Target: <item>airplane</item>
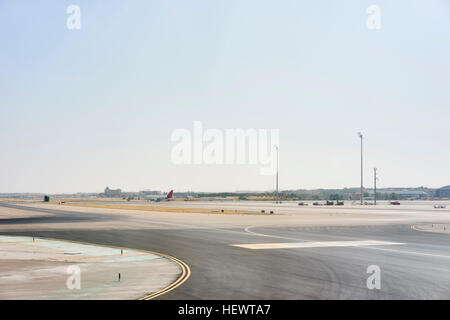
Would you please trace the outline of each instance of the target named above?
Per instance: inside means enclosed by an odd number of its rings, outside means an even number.
[[[154,201],[158,202],[162,200],[169,201],[173,200],[173,190],[171,190],[166,196],[162,195],[150,195],[144,196],[144,199],[147,200]]]

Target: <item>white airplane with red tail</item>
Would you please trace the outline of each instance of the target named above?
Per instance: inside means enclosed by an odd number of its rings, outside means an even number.
[[[162,200],[169,201],[173,200],[173,190],[169,190],[171,191],[166,195],[148,195],[144,197],[145,200],[156,201],[158,202]]]

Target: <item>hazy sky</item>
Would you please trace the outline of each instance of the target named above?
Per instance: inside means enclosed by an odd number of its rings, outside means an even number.
[[[145,189],[210,191],[267,190],[274,188],[275,177],[260,175],[258,165],[176,165],[171,162],[172,132],[179,128],[193,129],[194,120],[202,121],[204,127],[222,130],[233,128],[280,129],[280,189],[352,187],[359,185],[359,141],[356,131],[365,133],[365,186],[372,187],[372,167],[379,167],[379,187],[420,186],[439,187],[450,183],[450,4],[449,0],[345,1],[188,0],[172,1],[75,0],[69,1],[1,1],[0,5],[0,192],[56,192],[101,191],[106,186],[132,191]],[[81,30],[68,30],[66,8],[73,3],[81,8]],[[366,25],[368,5],[377,4],[381,10],[381,30],[369,30]]]

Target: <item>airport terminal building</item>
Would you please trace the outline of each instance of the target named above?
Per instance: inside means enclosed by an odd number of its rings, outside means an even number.
[[[442,187],[436,190],[436,197],[441,198],[450,198],[450,185],[448,185],[443,187]]]
[[[107,197],[120,197],[122,196],[122,192],[121,189],[111,189],[108,187],[106,187],[103,194],[100,194],[100,196]]]

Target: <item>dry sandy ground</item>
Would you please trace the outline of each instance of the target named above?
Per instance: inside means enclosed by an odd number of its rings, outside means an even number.
[[[259,212],[254,210],[230,209],[208,208],[183,207],[179,206],[163,206],[142,204],[138,205],[130,204],[116,204],[88,203],[80,203],[78,202],[68,203],[60,203],[60,205],[66,206],[70,206],[94,208],[116,209],[141,211],[162,212],[192,213],[215,214],[259,214]]]
[[[257,202],[234,202],[230,203],[214,202],[199,202],[191,203],[181,202],[177,204],[181,208],[200,208],[236,210],[246,209],[251,211],[274,210],[275,214],[240,215],[236,214],[213,214],[186,212],[164,212],[164,206],[174,207],[174,202],[158,204],[158,211],[128,210],[123,208],[124,204],[120,204],[120,209],[69,206],[47,203],[29,203],[25,205],[32,207],[53,209],[91,214],[110,215],[113,219],[106,218],[96,221],[81,221],[42,223],[38,222],[29,223],[20,220],[16,223],[0,224],[0,230],[49,230],[72,229],[144,229],[148,228],[167,229],[202,228],[245,228],[249,226],[321,226],[344,225],[397,224],[405,224],[418,225],[432,223],[450,223],[450,209],[434,209],[430,206],[394,206],[382,205],[375,207],[346,206],[342,207],[297,207],[289,204],[277,205],[270,202],[265,203]],[[51,216],[51,214],[0,207],[0,219]]]

